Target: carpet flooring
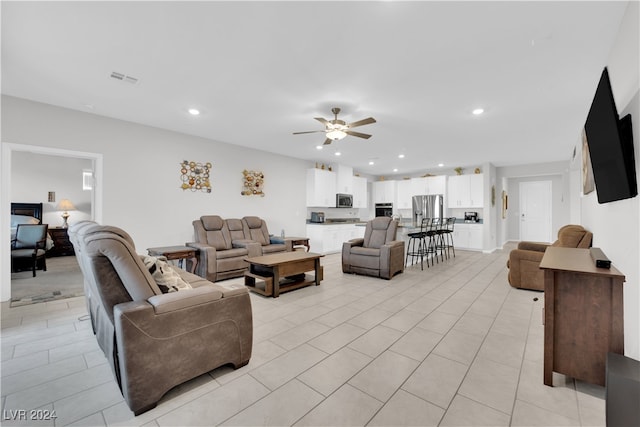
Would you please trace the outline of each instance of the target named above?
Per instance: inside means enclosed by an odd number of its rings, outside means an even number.
[[[16,272],[11,274],[11,307],[14,307],[75,297],[84,295],[83,278],[75,256],[47,258],[47,271],[37,270],[34,278],[31,271]]]

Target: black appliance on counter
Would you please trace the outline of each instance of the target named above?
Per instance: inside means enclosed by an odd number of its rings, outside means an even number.
[[[353,196],[350,194],[343,194],[340,193],[336,194],[336,208],[352,208],[353,206]]]
[[[393,213],[393,204],[391,203],[376,203],[375,206],[375,216],[378,217],[382,216],[385,217],[392,217]]]
[[[479,222],[478,213],[476,212],[465,212],[464,215],[464,222],[467,223],[474,223]]]
[[[324,223],[325,221],[325,216],[324,212],[311,212],[311,216],[310,221],[312,223]]]

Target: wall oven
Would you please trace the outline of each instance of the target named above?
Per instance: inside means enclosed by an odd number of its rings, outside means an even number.
[[[382,216],[385,217],[392,217],[393,213],[393,204],[391,203],[376,203],[375,206],[375,216],[378,217]]]

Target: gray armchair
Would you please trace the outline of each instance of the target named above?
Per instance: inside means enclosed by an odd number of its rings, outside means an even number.
[[[404,241],[395,241],[396,237],[398,222],[388,217],[377,217],[367,223],[364,238],[353,239],[343,243],[342,256],[342,272],[347,273],[354,273],[390,279],[396,274],[404,271]]]
[[[136,415],[153,408],[164,394],[173,387],[225,364],[230,364],[237,368],[248,363],[252,350],[252,315],[251,304],[247,289],[243,286],[223,286],[215,284],[180,269],[173,270],[194,288],[163,294],[135,250],[133,242],[127,233],[115,227],[92,225],[71,234],[76,254],[80,254],[82,270],[93,291],[92,320],[95,316],[96,339],[108,360],[126,402]]]

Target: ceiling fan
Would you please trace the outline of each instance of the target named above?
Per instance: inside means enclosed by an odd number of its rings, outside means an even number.
[[[323,130],[298,132],[294,132],[293,135],[321,132],[325,132],[326,136],[326,140],[324,141],[324,145],[331,144],[332,141],[344,139],[348,134],[349,135],[367,139],[372,135],[356,132],[349,129],[359,126],[375,123],[375,119],[371,117],[347,124],[345,121],[338,119],[338,115],[342,109],[335,107],[331,109],[331,110],[334,115],[334,119],[330,121],[320,117],[314,118],[325,125],[325,129]]]

